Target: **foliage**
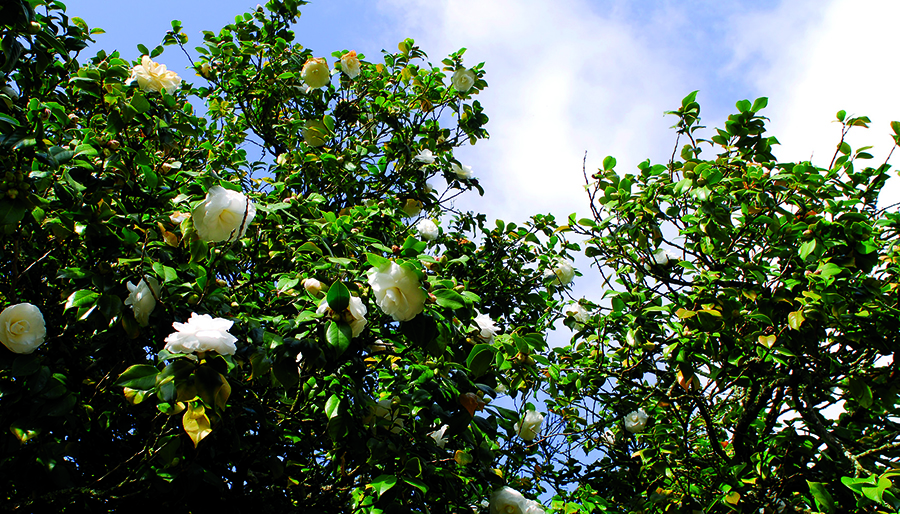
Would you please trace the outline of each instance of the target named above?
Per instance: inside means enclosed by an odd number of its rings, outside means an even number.
[[[373,62],[345,49],[326,58],[330,81],[303,72],[315,53],[295,42],[290,27],[304,1],[274,0],[205,38],[194,54],[199,84],[147,89],[128,79],[143,55],[162,63],[165,48],[189,43],[176,20],[160,46],[130,55],[102,52],[78,62],[97,29],[65,14],[63,3],[17,0],[4,7],[0,72],[0,303],[37,305],[46,321],[46,342],[28,355],[0,348],[0,475],[5,485],[1,505],[11,510],[112,511],[130,509],[339,512],[485,512],[492,494],[533,513],[540,497],[562,512],[871,512],[898,509],[897,365],[900,214],[876,206],[890,166],[864,167],[868,148],[853,150],[842,136],[870,121],[838,112],[842,137],[830,165],[778,162],[761,113],[768,100],[740,101],[723,128],[704,140],[695,92],[674,112],[679,143],[668,165],[641,163],[634,174],[620,173],[612,156],[586,181],[592,216],[559,226],[553,215],[537,215],[518,225],[452,209],[454,197],[481,189],[477,179],[458,176],[454,148],[487,138],[487,118],[475,96],[486,87],[483,66],[463,67],[464,48],[433,66],[411,38]],[[552,271],[580,255],[591,260],[604,285],[603,295],[572,306],[568,281]],[[561,321],[574,332],[570,344],[550,349],[545,337]],[[223,352],[173,353],[173,323],[180,324],[175,350],[200,339]],[[427,216],[441,225],[435,238],[419,236],[415,222]],[[230,204],[212,211],[213,196]],[[189,99],[206,104],[200,116]]]
[[[668,166],[641,162],[636,174],[619,174],[610,156],[588,183],[593,218],[570,221],[572,231],[587,237],[585,250],[608,286],[596,314],[558,354],[559,380],[551,383],[552,408],[567,420],[568,446],[603,454],[574,476],[572,466],[557,472],[559,479],[581,483],[573,498],[599,496],[615,511],[715,512],[833,512],[897,510],[900,492],[892,484],[900,442],[897,421],[897,362],[892,357],[900,346],[898,231],[900,214],[877,207],[878,194],[888,177],[889,165],[864,166],[869,147],[854,151],[842,138],[829,167],[776,161],[771,151],[777,141],[764,132],[766,98],[737,102],[738,111],[708,140],[701,139],[696,91],[675,112],[678,134],[690,140]],[[640,407],[651,416],[643,432],[629,434],[622,419]],[[850,128],[868,126],[866,117],[849,117],[842,110],[837,116],[844,137]],[[900,141],[900,124],[894,122],[894,142]]]
[[[177,510],[204,508],[379,512],[429,508],[432,512],[468,510],[505,482],[496,465],[521,413],[487,406],[499,384],[525,389],[537,383],[536,363],[527,356],[545,351],[543,311],[550,296],[541,282],[541,263],[557,256],[558,239],[540,241],[536,234],[553,235],[552,218],[489,230],[482,215],[458,214],[432,243],[418,240],[414,229],[417,213],[440,220],[455,196],[480,188],[477,179],[459,179],[452,171],[454,148],[486,138],[486,116],[474,96],[486,86],[481,65],[473,66],[474,86],[462,93],[450,86],[450,74],[463,67],[463,49],[433,67],[411,38],[376,62],[363,59],[358,76],[340,72],[342,52],[334,52],[332,78],[324,88],[308,89],[301,72],[313,52],[295,43],[290,27],[301,1],[284,0],[241,16],[217,33],[206,32],[195,67],[203,85],[182,84],[174,91],[142,89],[127,79],[144,54],[162,62],[164,47],[188,43],[177,21],[160,47],[130,55],[101,52],[79,64],[79,55],[95,32],[82,19],[66,17],[62,3],[16,2],[15,19],[4,23],[0,158],[5,176],[0,212],[3,224],[0,295],[4,306],[25,302],[39,306],[47,323],[47,342],[29,356],[0,349],[3,503],[12,509],[113,510],[154,506]],[[411,273],[426,302],[420,315],[399,323],[377,308],[367,273],[393,260]],[[226,242],[203,241],[192,223],[207,194],[216,186],[246,194],[249,207]],[[174,354],[163,349],[166,336],[195,313],[214,316],[196,324],[237,337],[236,353]],[[475,311],[489,313],[505,333],[492,345],[480,340]],[[128,296],[140,281],[160,284],[140,301]],[[194,95],[207,104],[202,118],[187,99]],[[366,325],[358,335],[350,326],[365,311]],[[430,435],[445,424],[442,446]],[[428,149],[435,162],[415,159]]]

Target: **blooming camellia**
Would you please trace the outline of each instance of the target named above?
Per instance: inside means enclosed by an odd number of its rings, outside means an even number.
[[[479,338],[488,343],[492,342],[499,329],[491,318],[485,314],[479,314],[473,319],[480,331],[478,335]]]
[[[516,432],[523,440],[530,441],[534,440],[537,435],[540,431],[540,428],[544,418],[543,414],[530,410],[526,412],[522,423],[516,423],[514,427]]]
[[[521,493],[507,486],[505,486],[492,494],[489,502],[490,514],[546,514],[542,506],[535,501],[526,499]]]
[[[469,69],[461,68],[454,72],[451,78],[451,83],[454,88],[461,93],[465,93],[474,85],[476,78],[475,72]]]
[[[301,283],[305,290],[311,295],[317,298],[321,296],[323,288],[323,284],[318,280],[314,278],[305,278]]]
[[[172,353],[188,353],[210,351],[215,351],[222,355],[233,355],[236,350],[236,344],[237,338],[227,332],[233,326],[233,321],[222,318],[214,318],[207,314],[193,313],[186,323],[173,322],[173,327],[177,330],[165,338],[166,345],[165,349]]]
[[[341,60],[341,69],[349,78],[353,79],[357,77],[360,72],[361,65],[356,52],[351,50],[347,53],[342,55]]]
[[[318,120],[307,120],[302,129],[302,134],[306,143],[312,147],[316,147],[323,146],[328,140],[329,131],[325,124]]]
[[[359,297],[351,296],[347,309],[341,313],[337,313],[331,311],[333,316],[348,324],[351,329],[351,337],[355,338],[361,333],[367,323],[365,316],[367,313],[367,308]],[[323,314],[330,310],[327,299],[323,299],[317,309],[317,314]]]
[[[660,248],[651,253],[651,255],[656,265],[665,266],[671,261],[678,259],[670,252],[666,249]]]
[[[458,164],[454,162],[455,163],[451,163],[451,171],[461,180],[474,178],[474,174],[471,166],[463,165]]]
[[[625,426],[626,430],[632,433],[638,433],[644,430],[649,417],[643,409],[639,409],[630,413],[625,418]]]
[[[159,293],[159,283],[154,277],[145,277],[140,280],[136,286],[129,281],[126,285],[130,293],[124,303],[126,305],[131,305],[134,312],[135,318],[141,326],[147,326],[149,323],[149,317],[156,305],[156,297]]]
[[[131,70],[131,76],[125,81],[125,85],[129,85],[136,80],[139,87],[145,91],[160,91],[165,90],[169,95],[173,94],[177,87],[181,84],[182,80],[175,72],[167,70],[166,66],[152,61],[149,56],[144,55],[141,60],[141,64],[133,67]]]
[[[422,163],[427,165],[434,163],[435,157],[431,150],[427,149],[422,149],[413,159],[414,161]]]
[[[434,440],[438,447],[444,448],[449,439],[444,437],[447,429],[449,428],[449,425],[444,424],[438,429],[428,434]]]
[[[8,307],[0,313],[0,340],[10,351],[20,354],[30,354],[45,341],[46,328],[43,316],[39,308],[29,303],[20,303]]]
[[[575,270],[572,262],[566,259],[557,258],[551,269],[545,272],[545,276],[553,278],[550,283],[552,285],[565,285],[571,283],[575,275]]]
[[[421,285],[417,275],[413,270],[390,261],[378,269],[373,267],[367,272],[369,284],[372,288],[378,307],[386,314],[390,316],[396,321],[406,321],[410,320],[423,311],[426,294]]]
[[[301,71],[301,78],[310,88],[315,89],[326,86],[330,81],[330,71],[329,66],[325,58],[309,58],[304,65]]]
[[[404,201],[401,209],[404,213],[406,217],[416,217],[421,213],[423,205],[421,201],[415,199],[409,198]]]
[[[226,241],[242,237],[255,216],[256,208],[243,193],[226,189],[220,186],[213,186],[208,192],[205,200],[196,207],[192,213],[194,226],[200,238],[205,241],[212,242]]]
[[[393,398],[385,398],[380,400],[370,407],[370,412],[376,416],[382,418],[391,424],[387,427],[389,431],[395,434],[399,433],[404,426],[404,422],[399,415],[399,409],[393,408]]]
[[[416,226],[417,231],[420,238],[427,241],[433,241],[439,234],[439,230],[437,225],[431,220],[426,218],[419,221]]]
[[[580,303],[572,303],[567,305],[563,311],[566,315],[574,317],[577,322],[583,324],[587,323],[589,320],[591,315],[589,311],[583,307]]]

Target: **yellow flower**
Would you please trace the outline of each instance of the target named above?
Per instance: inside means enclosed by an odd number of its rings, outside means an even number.
[[[330,82],[330,71],[327,61],[323,58],[309,58],[303,66],[301,73],[301,77],[308,86],[313,89],[324,87]]]

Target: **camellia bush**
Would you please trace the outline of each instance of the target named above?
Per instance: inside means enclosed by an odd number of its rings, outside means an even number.
[[[900,349],[900,255],[898,251],[900,219],[895,205],[878,208],[879,193],[891,173],[887,162],[867,167],[869,147],[853,150],[843,137],[870,124],[869,118],[836,113],[842,131],[830,164],[778,162],[772,153],[777,141],[764,131],[766,98],[737,102],[737,112],[704,140],[695,91],[675,110],[677,135],[685,142],[668,164],[640,163],[634,173],[619,172],[611,156],[594,175],[585,174],[593,218],[571,219],[567,229],[586,238],[584,254],[592,260],[606,287],[603,296],[566,309],[566,323],[576,332],[569,346],[556,350],[547,387],[549,409],[564,419],[564,428],[547,442],[553,456],[588,454],[579,461],[546,458],[542,479],[570,488],[554,505],[570,510],[589,502],[611,512],[895,512],[900,506],[900,492],[893,481],[900,475],[900,427],[896,352]],[[894,143],[900,143],[900,123],[892,122]]]
[[[694,93],[676,110],[678,143],[669,164],[641,163],[635,173],[620,172],[611,156],[595,174],[585,173],[592,217],[559,222],[549,213],[515,224],[453,210],[452,201],[461,194],[481,193],[477,167],[456,160],[454,149],[487,138],[487,117],[475,97],[487,86],[482,65],[465,66],[461,49],[434,66],[411,38],[373,59],[349,49],[321,55],[297,43],[290,28],[304,1],[274,0],[204,38],[193,51],[177,20],[158,47],[84,56],[98,29],[66,13],[63,3],[15,0],[2,7],[0,87],[0,508],[16,512],[205,511],[242,512],[462,512],[534,514],[545,512],[872,512],[897,510],[898,415],[898,213],[877,203],[890,166],[865,166],[868,148],[853,150],[842,136],[829,165],[778,162],[760,114],[767,100],[737,102],[738,112],[705,140]],[[597,296],[576,301],[570,293],[578,257],[592,261],[599,284]],[[195,85],[165,66],[167,49],[192,55]],[[564,324],[574,332],[570,344],[549,348],[547,334]],[[869,125],[868,118],[837,113],[843,135]]]
[[[541,428],[534,404],[522,403],[520,411],[488,405],[505,390],[517,394],[536,390],[547,350],[544,337],[560,295],[575,276],[552,217],[538,216],[521,226],[487,223],[483,215],[451,212],[450,201],[462,193],[481,192],[473,167],[455,160],[453,149],[486,138],[487,117],[475,97],[486,85],[482,66],[464,67],[462,49],[433,66],[410,38],[374,60],[347,49],[323,56],[295,43],[290,27],[303,1],[273,1],[216,32],[207,32],[193,56],[198,85],[165,68],[164,48],[189,44],[177,21],[158,48],[82,56],[98,30],[65,13],[62,3],[20,1],[3,8],[0,114],[0,253],[0,342],[0,471],[3,507],[18,511],[222,510],[230,511],[387,512],[543,511],[532,490],[510,489],[503,463]],[[201,117],[192,104],[197,99],[206,105]]]

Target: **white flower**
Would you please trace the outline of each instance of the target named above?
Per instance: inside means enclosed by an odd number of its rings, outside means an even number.
[[[430,194],[435,191],[435,190],[434,186],[430,183],[426,182],[425,185],[425,192],[426,194]]]
[[[188,353],[210,351],[215,351],[222,355],[233,355],[236,350],[235,343],[238,339],[227,332],[233,326],[233,321],[222,318],[214,318],[207,314],[193,313],[186,323],[173,322],[173,327],[177,330],[165,338],[166,345],[165,349],[172,353]]]
[[[314,147],[323,146],[329,138],[329,131],[325,124],[318,120],[307,120],[302,129],[302,134],[305,141],[309,146]]]
[[[507,386],[501,383],[498,383],[494,389],[495,392],[499,394],[506,394],[508,391]]]
[[[567,305],[563,312],[568,316],[574,317],[577,322],[582,324],[586,324],[590,320],[591,314],[588,310],[583,307],[580,303],[571,303]]]
[[[637,409],[639,410],[629,413],[625,418],[625,426],[626,430],[632,433],[638,433],[644,430],[649,417],[643,409]]]
[[[307,292],[313,296],[318,298],[322,294],[323,284],[315,278],[305,278],[301,283],[301,284]]]
[[[209,190],[205,199],[192,212],[194,226],[200,238],[205,241],[212,242],[226,241],[241,238],[257,213],[254,205],[244,194],[217,186],[213,186]]]
[[[190,217],[190,214],[178,211],[170,215],[169,218],[172,223],[176,225],[180,225],[183,221]]]
[[[414,199],[410,198],[405,200],[401,208],[404,213],[406,217],[414,217],[418,216],[421,212],[423,205],[421,201]]]
[[[456,90],[462,93],[466,92],[474,85],[476,78],[475,72],[472,70],[464,68],[460,68],[454,72],[451,78],[451,84]]]
[[[43,316],[39,308],[29,303],[20,303],[8,307],[0,313],[0,340],[10,351],[20,354],[30,354],[45,341],[46,328]]]
[[[479,338],[488,343],[492,342],[499,329],[491,318],[485,314],[479,314],[473,319],[480,331],[478,335]]]
[[[461,180],[466,179],[470,179],[474,178],[474,174],[471,166],[457,164],[454,161],[451,165],[451,171]]]
[[[413,270],[391,261],[378,269],[373,267],[367,272],[368,282],[372,288],[378,307],[386,314],[393,317],[394,321],[406,321],[410,320],[423,311],[426,294],[422,288],[417,275]]]
[[[532,500],[526,500],[526,506],[524,510],[524,514],[546,514],[544,510],[542,505]]]
[[[357,57],[357,53],[351,50],[347,53],[342,55],[341,60],[341,69],[349,78],[353,79],[357,77],[360,72],[361,63]]]
[[[438,447],[444,448],[449,439],[444,437],[445,433],[449,426],[445,424],[438,429],[428,434],[434,440]]]
[[[616,438],[615,433],[608,429],[600,436],[601,442],[608,447],[614,447],[616,443]]]
[[[516,432],[523,440],[530,441],[534,440],[537,435],[540,431],[540,428],[544,418],[543,414],[530,410],[526,412],[522,423],[516,423],[514,427]]]
[[[282,166],[286,165],[289,161],[289,154],[283,153],[278,155],[276,159],[276,163],[280,166]]]
[[[430,149],[422,149],[413,159],[414,161],[419,162],[425,164],[431,164],[435,161],[435,157]]]
[[[438,237],[439,233],[438,226],[430,219],[425,218],[419,221],[416,226],[417,231],[420,238],[427,241],[431,241]]]
[[[550,269],[545,272],[545,277],[553,277],[550,283],[552,285],[565,285],[571,283],[575,275],[575,270],[572,262],[563,258],[557,258],[551,269]]]
[[[671,261],[678,261],[677,257],[667,250],[668,249],[660,248],[651,253],[654,263],[661,266],[667,265]]]
[[[351,296],[347,309],[341,313],[336,313],[332,311],[333,316],[348,324],[351,329],[351,337],[355,338],[362,332],[367,322],[365,316],[367,313],[367,308],[359,297]],[[325,314],[330,308],[327,303],[327,299],[323,299],[317,309],[317,314]]]
[[[380,400],[370,407],[370,412],[376,416],[390,422],[388,429],[391,433],[398,434],[404,425],[403,419],[399,419],[399,409],[393,408],[393,398],[385,398]]]
[[[136,66],[131,69],[131,76],[126,80],[125,85],[129,85],[136,80],[140,88],[145,91],[158,91],[165,90],[168,94],[172,95],[182,81],[175,72],[167,70],[165,65],[159,64],[151,60],[149,56],[144,55],[141,60],[141,64]]]
[[[301,71],[301,78],[310,88],[315,89],[325,86],[330,83],[330,70],[327,62],[325,58],[309,58],[304,65]]]
[[[504,487],[496,491],[491,495],[489,504],[490,506],[490,514],[525,514],[525,509],[529,507],[528,502],[521,493],[505,485]]]
[[[136,286],[129,281],[126,285],[130,293],[124,303],[126,305],[131,305],[134,312],[135,318],[141,326],[147,326],[149,323],[149,317],[156,305],[156,297],[159,293],[159,282],[154,278],[148,276],[140,280]]]

